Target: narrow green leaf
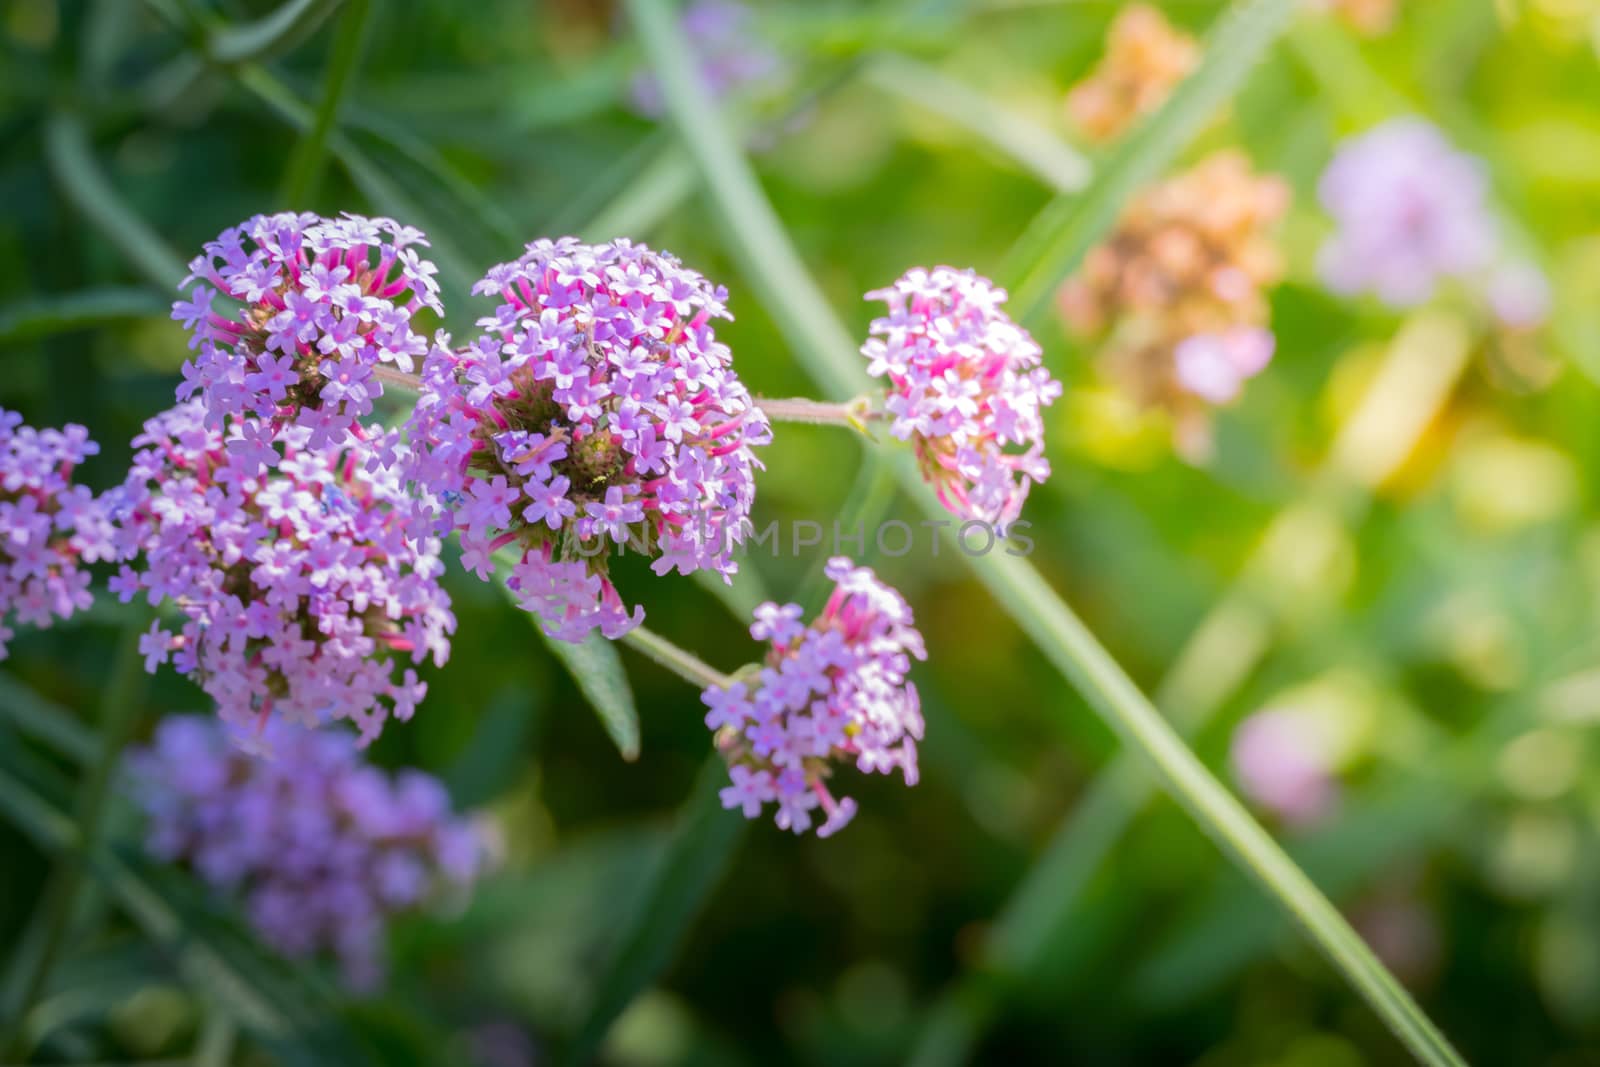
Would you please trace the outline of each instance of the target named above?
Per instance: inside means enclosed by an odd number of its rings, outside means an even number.
[[[107,287],[21,301],[0,309],[0,345],[19,344],[60,334],[89,329],[131,319],[165,318],[170,308],[170,303],[149,290],[129,287]]]
[[[372,0],[352,0],[340,21],[324,75],[320,99],[311,123],[293,149],[284,175],[282,200],[291,209],[306,209],[313,198],[321,172],[328,139],[337,122],[346,90],[360,61],[367,36],[372,10]]]
[[[228,25],[215,29],[209,36],[206,49],[207,57],[214,63],[231,65],[268,60],[289,50],[312,34],[337,8],[342,0],[287,0],[274,11],[251,22]]]
[[[703,764],[692,791],[677,816],[677,823],[658,864],[640,886],[614,954],[606,963],[585,1019],[561,1060],[570,1064],[588,1064],[618,1014],[663,971],[728,865],[747,824],[737,813],[723,809],[717,792],[727,783],[727,769],[720,755],[714,752]]]
[[[98,749],[96,739],[92,731],[77,720],[71,712],[47,701],[9,676],[0,673],[0,719],[8,720],[19,729],[48,745],[81,766],[90,763]]]
[[[1048,130],[991,102],[986,97],[931,66],[902,55],[891,53],[879,56],[866,67],[866,78],[874,86],[912,105],[930,110],[988,143],[1001,154],[1013,160],[1060,194],[1077,192],[1089,182],[1092,167],[1082,154]]]
[[[117,248],[139,273],[163,291],[175,289],[187,272],[183,261],[172,251],[162,238],[124,202],[95,162],[86,127],[76,115],[62,111],[51,116],[45,124],[44,133],[46,162],[58,187],[89,224]]]
[[[624,759],[630,761],[638,757],[640,749],[638,712],[622,661],[614,645],[594,631],[580,644],[549,638],[540,630],[540,637],[554,656],[562,663],[586,698]]]
[[[1011,312],[1020,322],[1029,323],[1048,307],[1052,294],[1094,244],[1110,230],[1128,199],[1142,186],[1166,169],[1237,89],[1289,23],[1299,0],[1247,0],[1232,7],[1209,37],[1202,62],[1156,113],[1117,147],[1082,195],[1060,195],[1042,209],[1012,249],[1003,274],[1012,293]]]
[[[540,719],[541,704],[537,697],[531,699],[524,690],[514,689],[502,693],[492,701],[473,731],[469,742],[443,776],[457,810],[470,810],[485,806],[509,789],[526,763],[525,748]]]

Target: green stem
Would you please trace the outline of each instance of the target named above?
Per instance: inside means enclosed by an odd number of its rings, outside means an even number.
[[[870,411],[863,397],[844,403],[817,401],[804,398],[777,398],[755,397],[755,404],[773,421],[819,424],[834,424],[859,427],[865,419],[877,417],[877,413]]]
[[[699,688],[714,687],[725,688],[733,683],[733,679],[707,664],[696,656],[643,626],[639,626],[627,632],[620,640]]]
[[[1313,941],[1419,1060],[1431,1064],[1456,1065],[1460,1058],[1329,901],[1204,766],[1075,615],[1026,561],[1000,554],[970,560],[982,580],[1042,650],[1121,737],[1150,763],[1167,789],[1218,844],[1301,924]],[[730,236],[729,247],[808,369],[830,395],[850,396],[867,386],[850,337],[805,268],[742,153],[722,125],[717,108],[695,75],[687,41],[662,0],[628,0],[627,7],[662,87],[669,113],[698,166]],[[1211,65],[1204,92],[1156,121],[1138,163],[1124,163],[1093,214],[1113,219],[1123,196],[1174,154],[1241,77]],[[1254,60],[1293,11],[1291,1],[1257,0],[1221,36],[1239,61]],[[1044,233],[1049,246],[1043,264],[1029,279],[1036,292],[1055,285],[1099,220],[1086,220],[1068,234]],[[905,455],[895,456],[902,481],[932,515],[944,515]]]
[[[44,895],[45,930],[37,955],[25,972],[8,1030],[0,1041],[0,1063],[20,1058],[26,1050],[25,1018],[44,990],[66,940],[90,858],[98,844],[107,799],[124,746],[137,726],[143,688],[138,642],[141,630],[131,624],[121,637],[100,714],[101,751],[82,786],[78,801],[76,848],[60,859]]]
[[[289,161],[283,182],[282,201],[290,209],[305,209],[314,197],[324,164],[329,136],[335,125],[343,98],[362,54],[372,11],[372,0],[351,0],[341,20],[325,73],[321,98],[311,126],[297,143]]]

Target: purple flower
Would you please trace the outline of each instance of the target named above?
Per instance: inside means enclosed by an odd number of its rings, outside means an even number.
[[[1310,825],[1329,815],[1338,798],[1338,789],[1333,777],[1328,748],[1312,722],[1290,709],[1269,709],[1255,713],[1238,726],[1231,741],[1231,760],[1241,788],[1248,797],[1293,825]]]
[[[609,556],[630,549],[654,557],[655,572],[713,570],[729,580],[737,568],[732,552],[747,534],[758,462],[753,449],[770,441],[770,425],[732,369],[730,352],[714,336],[710,321],[727,317],[724,292],[671,257],[625,241],[593,246],[568,238],[534,242],[520,260],[495,266],[474,290],[500,296],[503,304],[478,324],[487,331],[470,345],[453,351],[443,337],[424,362],[422,395],[407,426],[413,451],[404,473],[432,499],[458,502],[431,518],[438,532],[460,531],[464,551],[481,577],[497,550],[511,549],[511,588],[554,638],[580,642],[593,628],[616,637],[642,620],[642,609],[627,610],[608,576]]]
[[[701,698],[710,711],[705,718],[729,764],[731,785],[720,792],[724,808],[740,808],[747,817],[757,817],[768,802],[777,803],[776,825],[800,834],[812,826],[814,808],[823,812],[818,836],[828,837],[848,823],[857,809],[852,798],[835,798],[825,784],[831,761],[852,761],[861,772],[887,773],[898,768],[909,786],[917,781],[916,743],[925,732],[917,691],[907,678],[912,658],[926,659],[923,642],[905,600],[870,571],[840,556],[829,561],[826,573],[837,585],[821,614],[807,628],[798,624],[799,606],[765,604],[756,609],[752,636],[773,642],[753,695],[746,681],[704,691]]]
[[[195,358],[184,365],[180,401],[199,394],[210,426],[220,430],[230,415],[257,418],[269,432],[296,424],[337,445],[353,434],[383,389],[371,369],[386,364],[406,373],[427,344],[411,330],[410,316],[423,307],[442,314],[432,265],[404,246],[422,242],[420,233],[389,220],[347,215],[338,219],[289,213],[255,217],[221,234],[190,264],[191,298],[174,304],[173,317],[190,331]],[[244,465],[275,465],[277,452],[258,443],[239,456]],[[229,301],[219,308],[212,303],[219,293]]]
[[[887,379],[886,410],[894,437],[913,442],[923,475],[946,508],[958,516],[1007,526],[1018,517],[1031,484],[1049,476],[1049,464],[1043,457],[1043,408],[1061,395],[1061,387],[1042,365],[1041,351],[1030,335],[1002,311],[1006,293],[975,273],[941,266],[931,271],[914,268],[889,287],[866,295],[888,303],[889,314],[872,322],[871,337],[862,348],[871,375]]]
[[[1331,290],[1348,295],[1369,291],[1393,307],[1410,307],[1427,300],[1443,278],[1471,276],[1489,268],[1499,242],[1496,223],[1487,201],[1487,180],[1480,160],[1455,150],[1436,127],[1417,117],[1391,120],[1344,142],[1319,181],[1318,196],[1338,228],[1319,253],[1320,274]]]
[[[1486,296],[1491,310],[1500,323],[1511,329],[1532,329],[1542,324],[1548,316],[1552,299],[1549,280],[1538,267],[1528,262],[1521,261],[1502,264],[1493,271],[1486,286]]]
[[[309,726],[348,718],[366,742],[377,736],[391,711],[404,719],[427,689],[409,669],[395,679],[395,659],[446,661],[455,624],[448,596],[440,586],[439,543],[421,528],[394,472],[368,469],[375,448],[402,448],[375,427],[341,445],[312,448],[308,430],[292,425],[281,433],[282,459],[273,473],[238,465],[224,433],[209,426],[200,404],[192,400],[146,422],[126,484],[112,492],[117,558],[134,562],[121,571],[114,586],[124,602],[141,593],[151,604],[170,602],[185,620],[174,636],[156,625],[139,642],[149,671],[168,659],[216,700],[221,717],[236,727],[260,730],[272,716]]]
[[[1236,327],[1219,333],[1196,334],[1179,343],[1174,351],[1175,379],[1181,388],[1213,404],[1221,404],[1232,400],[1239,394],[1244,382],[1262,371],[1271,360],[1275,346],[1275,337],[1269,330],[1259,327]]]
[[[733,0],[691,0],[681,14],[681,28],[688,39],[701,81],[714,99],[727,96],[747,86],[776,76],[784,70],[783,58],[758,34],[750,8]],[[640,114],[654,118],[662,115],[665,109],[660,87],[653,73],[641,72],[634,78],[630,95],[633,106]]]
[[[85,564],[113,558],[106,500],[71,482],[75,467],[100,450],[83,426],[70,424],[61,429],[36,430],[23,424],[21,415],[0,408],[0,660],[7,658],[7,643],[14,633],[6,624],[8,619],[43,628],[90,606],[89,577]]]
[[[214,719],[173,715],[160,722],[151,746],[129,753],[130,789],[147,821],[146,848],[155,858],[191,866],[213,889],[238,899],[260,938],[286,957],[303,958],[327,951],[337,958],[348,986],[370,991],[382,981],[384,931],[389,918],[466,891],[488,866],[495,846],[489,825],[452,816],[443,786],[430,776],[408,769],[393,777],[365,764],[351,735],[329,731],[308,732],[275,721],[257,740],[271,751],[268,759],[243,753]]]

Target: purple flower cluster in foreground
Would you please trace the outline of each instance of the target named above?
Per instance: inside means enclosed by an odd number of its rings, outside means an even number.
[[[74,467],[100,450],[83,425],[69,424],[62,429],[37,430],[22,424],[22,416],[0,408],[0,660],[7,658],[7,643],[14,634],[4,623],[13,615],[22,624],[45,627],[91,606],[90,575],[83,565],[111,557],[110,530],[100,498],[84,487],[71,484]]]
[[[341,444],[384,391],[374,369],[386,365],[404,373],[428,350],[427,337],[412,330],[411,315],[423,306],[441,313],[432,263],[419,257],[411,245],[427,245],[421,232],[385,218],[371,219],[352,215],[330,220],[311,214],[258,215],[205,244],[204,253],[190,263],[191,299],[175,304],[173,315],[190,331],[195,357],[184,365],[180,401],[198,393],[203,400],[209,426],[220,429],[228,418],[250,418],[234,447],[252,463],[274,466],[273,431],[290,423],[309,431],[312,448]],[[225,298],[223,310],[216,310],[217,296]]]
[[[743,4],[728,0],[692,0],[682,11],[680,26],[689,42],[697,72],[706,90],[715,98],[722,98],[744,87],[780,74],[785,67],[782,58],[757,32],[752,11]],[[630,94],[634,108],[642,115],[658,117],[666,111],[660,85],[653,73],[644,70],[633,78]]]
[[[1392,307],[1411,307],[1429,299],[1444,279],[1460,279],[1485,290],[1491,310],[1509,326],[1523,328],[1542,322],[1549,299],[1544,275],[1527,263],[1505,263],[1500,226],[1489,202],[1487,173],[1481,159],[1456,150],[1435,126],[1417,117],[1393,119],[1344,142],[1319,181],[1318,196],[1338,228],[1319,253],[1319,269],[1328,287],[1346,296],[1369,291]]]
[[[350,987],[368,991],[381,981],[386,920],[452,893],[465,892],[488,865],[493,843],[486,826],[453,816],[444,787],[433,777],[410,769],[392,777],[364,763],[350,735],[325,731],[309,732],[275,723],[267,727],[275,758],[259,760],[237,750],[216,720],[173,715],[162,720],[151,746],[129,755],[134,796],[148,819],[147,849],[162,861],[186,863],[213,887],[241,897],[249,921],[264,941],[289,958],[304,958],[325,950],[335,955]]]
[[[725,293],[672,257],[626,241],[591,246],[566,238],[533,242],[522,259],[494,267],[474,290],[503,298],[495,314],[478,322],[486,332],[462,350],[436,345],[423,368],[422,395],[408,426],[414,453],[406,475],[446,504],[438,529],[460,531],[464,562],[482,578],[489,578],[499,549],[514,551],[509,585],[552,637],[578,642],[596,627],[616,638],[643,620],[642,608],[629,613],[607,575],[608,558],[624,549],[655,557],[655,572],[713,570],[728,580],[737,569],[732,550],[747,534],[759,463],[752,449],[771,441],[770,425],[733,370],[730,351],[715,338],[711,320],[728,317]]]
[[[391,658],[397,652],[417,664],[430,654],[437,666],[446,662],[455,621],[440,583],[439,542],[420,534],[396,474],[369,470],[377,453],[404,454],[393,434],[373,428],[366,439],[312,447],[310,430],[291,425],[278,434],[282,460],[271,474],[238,464],[230,447],[239,438],[208,426],[203,407],[191,400],[146,422],[126,484],[111,496],[119,557],[140,565],[123,565],[111,588],[125,601],[142,594],[153,604],[171,602],[186,619],[176,637],[155,621],[140,646],[151,672],[170,655],[178,672],[194,676],[230,724],[259,727],[272,715],[308,726],[348,718],[369,742],[391,714],[407,720],[427,689],[411,668],[396,681]]]
[[[924,478],[934,487],[942,503],[956,515],[1006,526],[1017,518],[1031,485],[1048,477],[1051,468],[1043,455],[1043,408],[1061,395],[1061,387],[1042,365],[1040,346],[1002,311],[1007,293],[969,269],[913,269],[887,288],[869,293],[866,298],[887,301],[890,314],[872,321],[870,338],[863,346],[869,374],[889,381],[885,409],[892,419],[891,434],[913,443]]]
[[[868,569],[839,556],[829,561],[825,573],[837,585],[821,614],[808,626],[802,623],[799,605],[766,603],[756,609],[752,637],[772,643],[765,666],[751,679],[703,691],[707,722],[730,765],[731,785],[720,792],[723,805],[755,818],[769,802],[777,804],[776,825],[801,834],[813,824],[813,809],[822,808],[818,836],[827,837],[848,824],[858,808],[852,798],[835,799],[825,785],[833,760],[851,760],[860,771],[887,773],[900,768],[908,785],[917,782],[917,742],[923,735],[924,724],[916,688],[907,678],[912,658],[925,659],[924,644],[905,599]]]

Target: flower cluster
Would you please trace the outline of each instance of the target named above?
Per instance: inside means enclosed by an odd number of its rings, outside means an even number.
[[[1338,796],[1329,744],[1322,736],[1315,721],[1291,708],[1275,708],[1257,712],[1240,724],[1231,740],[1231,761],[1241,788],[1247,796],[1288,823],[1303,826],[1318,822],[1332,810]]]
[[[776,825],[800,834],[811,826],[813,809],[822,808],[819,836],[827,837],[847,824],[857,809],[852,798],[835,799],[824,784],[834,760],[852,760],[860,771],[887,773],[900,768],[908,786],[917,780],[916,743],[924,727],[916,687],[906,679],[912,657],[925,659],[923,642],[904,599],[867,569],[839,556],[829,561],[825,572],[837,585],[821,614],[808,627],[800,622],[800,606],[765,603],[755,610],[751,636],[772,645],[764,666],[726,688],[710,687],[701,696],[709,710],[706,720],[729,764],[731,785],[721,791],[722,804],[756,818],[767,803],[776,803]]]
[[[48,627],[55,618],[65,619],[91,605],[90,576],[83,565],[111,557],[110,533],[101,500],[85,487],[72,484],[73,468],[99,451],[83,425],[69,424],[62,429],[37,430],[22,424],[21,415],[0,408],[0,659],[5,659],[12,632],[4,623],[12,616],[24,624]]]
[[[732,550],[747,534],[758,461],[752,449],[770,441],[770,425],[732,369],[730,351],[715,338],[711,320],[726,317],[725,293],[671,257],[623,240],[597,247],[566,238],[534,242],[520,260],[496,266],[475,288],[503,299],[496,313],[479,321],[485,332],[464,350],[437,344],[425,360],[421,396],[408,427],[413,451],[407,476],[443,503],[436,527],[460,532],[466,566],[486,579],[497,551],[510,547],[515,559],[508,584],[553,637],[578,642],[597,626],[607,637],[617,637],[642,620],[642,608],[629,615],[607,573],[611,552],[629,550],[654,557],[655,572],[713,570],[728,580],[737,569]]]
[[[419,534],[397,476],[382,469],[374,456],[404,454],[394,435],[373,429],[366,440],[312,446],[312,432],[296,425],[279,433],[282,461],[270,475],[235,464],[229,447],[239,439],[209,426],[202,406],[191,400],[146,422],[126,484],[110,496],[119,557],[142,565],[123,565],[111,588],[125,601],[143,593],[151,603],[171,602],[185,619],[176,637],[155,622],[140,644],[150,671],[171,657],[179,673],[195,676],[230,724],[261,727],[271,714],[310,726],[330,719],[350,719],[366,741],[376,736],[389,714],[408,719],[427,688],[410,667],[395,681],[392,653],[444,664],[455,622],[439,579],[438,541]]]
[[[159,860],[188,864],[209,886],[240,898],[249,921],[265,943],[296,960],[325,951],[333,953],[352,989],[371,990],[382,980],[385,925],[392,916],[417,909],[446,894],[465,892],[488,865],[493,842],[486,825],[453,816],[445,789],[431,776],[409,769],[393,777],[365,763],[349,734],[302,730],[274,722],[268,729],[276,757],[259,760],[239,751],[216,720],[174,715],[162,720],[151,745],[129,754],[130,787],[148,822],[147,850]]]
[[[759,33],[751,9],[733,0],[692,0],[683,9],[679,24],[690,45],[701,82],[713,98],[723,98],[741,89],[781,74],[785,65],[781,57]],[[642,116],[659,117],[666,111],[660,86],[653,72],[642,71],[633,78],[630,95],[633,106]]]
[[[1108,33],[1105,55],[1092,73],[1072,89],[1067,98],[1067,112],[1074,125],[1093,141],[1106,141],[1116,137],[1143,116],[1159,107],[1178,83],[1194,68],[1199,58],[1199,48],[1192,37],[1172,27],[1157,8],[1139,2],[1122,9],[1112,23]]]
[[[1480,161],[1455,150],[1435,127],[1421,119],[1407,118],[1389,121],[1344,142],[1318,183],[1319,200],[1339,228],[1319,253],[1319,268],[1328,287],[1346,295],[1369,291],[1394,307],[1412,306],[1430,298],[1441,279],[1473,275],[1489,268],[1497,245],[1496,225],[1487,201],[1487,179]]]
[[[1320,0],[1320,6],[1333,13],[1360,35],[1370,37],[1382,35],[1393,28],[1397,16],[1398,0]]]
[[[1043,455],[1043,421],[1040,409],[1061,395],[1061,388],[1042,365],[1041,351],[1030,335],[1003,312],[1006,292],[973,272],[940,267],[930,270],[912,269],[889,287],[866,295],[887,302],[889,314],[872,321],[871,336],[862,347],[870,375],[888,379],[885,409],[893,436],[913,443],[922,472],[947,509],[960,516],[1007,526],[1017,518],[1031,484],[1048,478],[1050,467]]]
[[[388,219],[347,215],[339,219],[288,213],[258,216],[224,232],[190,263],[190,298],[174,305],[173,316],[190,331],[195,357],[184,365],[180,401],[197,394],[203,399],[209,425],[220,430],[229,417],[246,419],[233,447],[245,463],[276,466],[273,433],[291,422],[309,432],[312,448],[344,442],[383,392],[378,367],[409,373],[415,359],[427,351],[427,338],[413,329],[411,315],[421,307],[441,312],[432,263],[419,257],[412,245],[426,245],[421,232]],[[221,312],[214,305],[220,295],[227,303]]]
[[[1082,268],[1061,290],[1059,304],[1068,325],[1079,336],[1107,335],[1105,358],[1108,372],[1140,405],[1164,407],[1182,419],[1199,417],[1205,406],[1233,399],[1246,379],[1263,369],[1272,354],[1273,338],[1266,328],[1269,310],[1263,290],[1278,281],[1283,270],[1270,230],[1287,209],[1289,192],[1282,179],[1254,175],[1245,156],[1231,150],[1210,156],[1193,169],[1151,187],[1134,200],[1111,237],[1089,253]]]

